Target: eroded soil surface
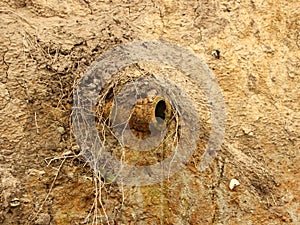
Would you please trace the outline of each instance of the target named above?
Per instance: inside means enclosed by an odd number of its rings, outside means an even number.
[[[0,224],[37,224],[41,225],[56,224],[250,224],[300,224],[300,172],[300,2],[296,0],[207,1],[145,0],[124,1],[64,0],[1,0],[0,5],[0,208]],[[208,65],[215,75],[223,94],[226,105],[227,119],[225,140],[215,160],[205,172],[199,172],[199,158],[204,151],[201,144],[184,169],[160,184],[141,187],[130,187],[99,183],[89,166],[81,155],[72,132],[71,117],[74,88],[91,63],[103,53],[117,46],[138,40],[164,40],[192,50]],[[192,84],[186,84],[186,90],[198,105],[203,100]],[[173,81],[182,85],[186,82],[181,75],[174,73]],[[230,191],[229,184],[234,177],[241,184]],[[210,54],[216,50],[220,50],[220,58]],[[161,71],[148,67],[148,71]]]

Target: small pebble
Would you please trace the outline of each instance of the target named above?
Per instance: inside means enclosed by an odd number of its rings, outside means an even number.
[[[236,179],[231,179],[230,183],[229,184],[229,189],[232,190],[237,186],[241,185],[240,184],[240,182]]]
[[[220,50],[215,50],[211,53],[215,58],[220,59],[220,52],[221,54]]]
[[[20,205],[20,200],[17,198],[15,198],[10,201],[10,206],[12,207],[16,207]]]
[[[57,130],[62,136],[65,132],[65,128],[63,127],[58,127]]]
[[[287,222],[287,217],[286,216],[282,216],[282,221]]]

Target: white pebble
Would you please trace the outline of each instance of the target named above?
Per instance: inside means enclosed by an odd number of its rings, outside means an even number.
[[[10,205],[12,207],[16,207],[20,205],[20,200],[17,198],[15,198],[11,200]]]
[[[233,190],[235,187],[240,185],[240,182],[236,179],[231,179],[230,184],[229,182],[229,186],[230,190]]]

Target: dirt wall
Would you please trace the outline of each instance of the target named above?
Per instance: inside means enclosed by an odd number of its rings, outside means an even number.
[[[1,0],[0,5],[0,190],[0,224],[7,224],[219,224],[300,224],[300,192],[299,188],[300,174],[300,104],[300,3],[296,0],[207,1],[139,0],[130,1],[56,0]],[[192,50],[208,65],[215,75],[223,94],[226,105],[227,119],[225,140],[220,152],[208,170],[200,173],[197,158],[204,149],[197,151],[182,171],[160,184],[143,187],[130,187],[99,183],[83,157],[76,155],[80,153],[71,129],[71,117],[74,87],[92,62],[105,52],[116,46],[138,40],[164,40]],[[241,184],[233,190],[229,190],[229,183],[235,177]],[[189,91],[196,103],[201,101],[197,92]],[[180,75],[172,77],[179,83],[185,83]],[[220,50],[220,58],[210,54],[216,50]]]

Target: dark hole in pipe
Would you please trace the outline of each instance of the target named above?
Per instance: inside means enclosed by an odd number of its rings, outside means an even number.
[[[155,115],[157,122],[161,123],[165,120],[166,114],[165,116],[166,106],[167,108],[166,103],[164,100],[160,100],[156,105],[155,111]]]

